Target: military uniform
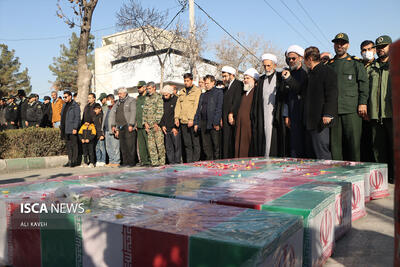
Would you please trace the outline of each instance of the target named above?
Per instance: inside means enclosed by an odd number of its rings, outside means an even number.
[[[141,166],[142,165],[150,165],[150,161],[148,147],[148,137],[144,127],[143,116],[143,109],[147,95],[140,95],[137,97],[136,108],[137,130],[138,146]]]
[[[26,120],[28,123],[28,127],[35,127],[40,125],[42,118],[43,114],[42,103],[38,101],[35,101],[31,103],[28,103],[26,111]]]
[[[371,120],[372,134],[372,147],[375,161],[388,164],[389,179],[393,179],[393,127],[392,92],[389,69],[389,62],[382,62],[376,59],[371,66],[368,73],[369,77],[370,96],[368,113]],[[375,46],[388,45],[392,43],[390,36],[381,36],[375,41]]]
[[[12,102],[7,105],[6,110],[5,116],[7,124],[7,129],[17,129],[18,127],[18,115],[19,111],[18,106],[16,103]],[[13,122],[14,124],[11,123]]]
[[[159,125],[163,115],[163,101],[161,95],[156,92],[148,96],[145,100],[143,110],[143,123],[147,123],[150,127],[148,134],[148,152],[149,150],[151,164],[152,166],[163,165],[165,164],[165,155],[164,138],[162,130],[160,127],[156,131],[153,126],[155,123]]]
[[[353,56],[348,55],[341,59],[336,57],[329,61],[329,65],[335,70],[338,78],[338,116],[331,129],[331,144],[332,158],[335,160],[343,160],[360,161],[360,147],[362,127],[362,120],[358,113],[358,105],[367,105],[369,91],[367,73],[363,65],[359,59]],[[340,33],[331,41],[342,40],[348,41],[347,34]]]

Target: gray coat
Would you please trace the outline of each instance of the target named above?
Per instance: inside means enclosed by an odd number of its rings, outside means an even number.
[[[117,100],[111,111],[110,118],[111,123],[112,127],[116,127],[116,112],[118,107],[122,104],[124,105],[124,112],[125,118],[128,124],[129,125],[134,126],[136,123],[136,99],[132,98],[133,97],[128,96],[124,102],[125,103],[123,103],[119,100]]]
[[[111,118],[112,120],[111,115],[112,110],[111,108],[110,113],[108,117],[108,127],[109,125],[108,129],[103,128],[105,127],[106,117],[109,110],[107,106],[107,109],[103,109],[103,115],[102,126],[101,126],[103,131],[105,132],[106,131],[112,132],[112,123]]]

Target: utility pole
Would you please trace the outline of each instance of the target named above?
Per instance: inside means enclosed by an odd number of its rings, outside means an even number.
[[[190,47],[189,52],[190,50],[190,65],[191,71],[194,77],[195,82],[196,81],[198,80],[197,74],[196,63],[195,65],[198,51],[197,46],[195,35],[196,31],[195,26],[195,13],[194,0],[189,0],[189,14],[190,30],[189,28]]]

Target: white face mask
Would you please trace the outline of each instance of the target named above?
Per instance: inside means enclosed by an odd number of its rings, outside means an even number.
[[[370,61],[370,60],[374,59],[374,53],[371,51],[364,51],[366,52],[362,53],[362,56],[364,60],[366,60]]]
[[[111,106],[112,104],[111,100],[107,100],[106,102],[107,106]]]

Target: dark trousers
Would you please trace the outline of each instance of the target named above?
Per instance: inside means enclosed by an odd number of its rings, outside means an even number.
[[[339,160],[360,161],[360,148],[361,138],[362,124],[362,120],[357,113],[352,113],[348,114],[341,114],[337,116],[337,120],[333,125],[331,129],[331,142],[332,156],[334,160]]]
[[[230,158],[234,158],[235,150],[235,127],[227,123],[229,122],[224,122],[224,124],[222,130],[222,158],[226,159]]]
[[[136,137],[137,135],[135,130],[129,133],[128,126],[125,126],[119,129],[120,148],[122,157],[122,164],[124,165],[135,166],[137,162],[136,143]]]
[[[328,160],[332,159],[332,156],[329,145],[330,141],[330,130],[329,128],[325,128],[321,131],[315,130],[308,130],[307,133],[307,156],[311,158],[321,159],[325,159]]]
[[[66,145],[67,149],[68,157],[69,162],[73,164],[77,164],[78,160],[78,136],[73,134],[66,134],[65,139],[66,137]]]
[[[206,160],[212,160],[219,159],[220,157],[220,131],[216,131],[213,127],[213,129],[206,129],[207,125],[207,121],[200,121],[200,125],[202,142],[203,150],[206,156]]]
[[[82,149],[84,158],[84,162],[87,164],[91,163],[94,164],[95,164],[95,158],[94,141],[90,141],[89,143],[82,143]]]
[[[180,132],[175,136],[172,131],[167,131],[167,133],[165,136],[165,143],[166,153],[167,159],[169,164],[179,164],[181,161],[181,136]]]
[[[150,165],[150,158],[148,148],[148,136],[146,130],[143,128],[138,128],[137,131],[137,139],[139,155],[141,164],[144,165]]]
[[[371,120],[373,150],[375,161],[381,163],[388,163],[388,175],[389,181],[393,181],[394,176],[393,165],[393,122],[391,118],[386,119],[382,119],[382,122],[378,122],[378,120]]]
[[[306,139],[306,132],[302,122],[298,121],[293,121],[292,119],[291,123],[291,127],[289,132],[290,136],[290,156],[296,158],[302,158],[306,157],[305,141]]]
[[[188,163],[192,162],[197,161],[200,159],[200,145],[199,134],[195,132],[194,133],[194,128],[193,126],[189,128],[186,124],[182,124],[181,127],[183,142],[185,148],[186,158],[186,162]]]
[[[362,162],[374,162],[374,155],[372,147],[372,134],[371,121],[362,120],[362,125],[361,146],[361,154],[360,158]]]
[[[14,125],[9,122],[7,122],[7,129],[18,129],[18,127],[15,123]]]
[[[24,125],[26,124],[24,122],[23,128],[30,127],[37,127],[35,126],[40,124],[39,123],[32,121],[28,121],[28,126]]]

